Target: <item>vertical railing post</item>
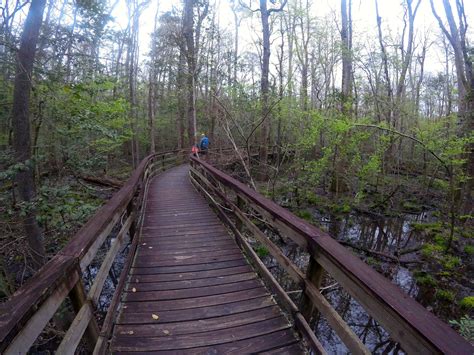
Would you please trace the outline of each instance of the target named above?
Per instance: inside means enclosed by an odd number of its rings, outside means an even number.
[[[81,277],[70,292],[69,297],[74,310],[77,314],[85,303],[88,302],[83,283]],[[89,350],[95,349],[94,348],[99,336],[99,328],[94,315],[93,315],[86,329],[84,337],[88,346]],[[91,307],[93,307],[91,302]]]
[[[133,240],[136,230],[136,218],[134,218],[130,226],[129,231],[130,241]],[[127,216],[129,216],[133,214],[135,207],[134,199],[132,198],[128,205],[127,206]]]
[[[237,208],[243,213],[244,204],[244,200],[238,195],[237,194],[236,204]],[[236,229],[240,232],[242,232],[243,224],[242,220],[236,216],[235,217],[236,221],[235,223]]]
[[[323,278],[324,270],[322,266],[311,256],[309,263],[306,274],[306,277],[310,283],[311,283],[319,289]],[[309,297],[302,291],[300,306],[301,313],[305,318],[310,325],[312,324],[311,320],[314,319],[317,315],[314,305]]]

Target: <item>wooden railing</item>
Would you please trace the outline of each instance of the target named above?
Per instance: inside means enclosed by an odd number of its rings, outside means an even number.
[[[355,354],[366,354],[371,353],[359,338],[318,290],[325,271],[333,278],[365,309],[367,313],[380,323],[389,334],[407,353],[420,354],[446,353],[455,354],[473,354],[473,347],[462,337],[392,283],[352,254],[327,234],[274,203],[243,184],[198,158],[191,157],[190,178],[197,189],[201,191],[214,206],[221,218],[232,230],[239,245],[247,254],[282,304],[294,318],[296,327],[302,334],[316,353],[325,353],[307,322],[314,308],[323,316],[351,352]],[[278,230],[280,234],[291,239],[309,254],[310,261],[305,275],[248,217],[248,212],[252,212],[264,219],[267,224]],[[304,291],[299,306],[295,304],[264,265],[245,237],[244,230],[264,246],[289,276]]]
[[[122,288],[136,248],[138,238],[134,237],[141,224],[142,210],[150,178],[157,173],[182,162],[187,154],[179,154],[178,150],[151,155],[144,159],[125,184],[88,222],[71,240],[64,248],[43,267],[5,303],[0,306],[0,354],[22,354],[26,353],[66,299],[70,299],[76,315],[57,350],[57,354],[73,354],[84,336],[91,350],[95,353],[102,353],[105,349],[106,343],[111,331]],[[107,277],[117,255],[128,243],[132,243],[105,319],[100,330],[94,314]],[[84,272],[94,259],[98,252],[113,230],[119,230],[101,263],[100,268],[88,292],[84,289]]]

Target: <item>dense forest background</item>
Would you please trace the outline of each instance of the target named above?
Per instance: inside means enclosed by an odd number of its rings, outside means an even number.
[[[155,151],[182,149],[188,152],[202,132],[209,134],[212,152],[218,155],[221,148],[233,148],[235,158],[223,168],[299,215],[322,228],[361,255],[366,261],[392,279],[407,267],[418,300],[472,339],[474,250],[472,217],[474,92],[472,29],[469,25],[474,17],[474,6],[461,0],[400,0],[388,6],[399,13],[389,13],[386,0],[350,0],[230,1],[186,0],[175,5],[149,0],[3,0],[0,4],[0,295],[5,299],[64,244],[125,179],[142,158]],[[152,33],[146,33],[142,24],[152,21]]]

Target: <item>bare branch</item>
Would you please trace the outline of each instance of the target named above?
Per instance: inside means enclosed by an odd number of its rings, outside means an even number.
[[[269,9],[268,8],[268,13],[270,14],[274,12],[281,12],[286,4],[287,2],[287,0],[284,0],[279,8]]]
[[[419,144],[437,160],[440,162],[445,169],[449,177],[451,177],[452,173],[445,161],[441,159],[438,155],[429,148],[427,147],[425,143],[420,140],[416,138],[395,130],[375,125],[369,124],[355,124],[352,126],[356,127],[360,127],[373,128],[388,132],[393,133],[411,140]]]

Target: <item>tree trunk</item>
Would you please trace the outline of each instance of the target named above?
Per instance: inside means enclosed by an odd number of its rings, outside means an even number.
[[[185,56],[184,51],[181,47],[180,50],[178,65],[178,71],[176,79],[177,81],[177,93],[178,97],[177,118],[178,142],[178,148],[183,150],[185,143],[185,122],[186,110],[185,103],[186,101],[184,92],[185,84]]]
[[[186,80],[187,84],[188,108],[187,112],[188,124],[188,145],[191,146],[197,143],[197,137],[195,103],[195,73],[196,69],[194,35],[194,0],[185,0],[183,23],[183,33],[186,44],[186,58],[188,67]]]
[[[37,270],[45,261],[45,251],[41,231],[36,218],[36,211],[34,206],[28,206],[33,203],[36,195],[34,172],[31,162],[31,144],[29,114],[29,105],[30,91],[32,86],[31,77],[35,54],[46,0],[32,0],[28,14],[25,23],[20,43],[20,48],[17,57],[16,75],[14,85],[14,91],[12,115],[13,131],[13,146],[15,153],[15,158],[18,163],[25,164],[24,169],[16,174],[16,180],[19,198],[28,205],[26,215],[24,218],[24,225],[27,243],[30,250],[33,267]]]
[[[377,23],[379,44],[381,49],[382,60],[385,79],[385,86],[387,94],[387,101],[385,104],[385,119],[389,126],[392,125],[392,112],[393,94],[389,72],[388,65],[388,58],[386,50],[383,39],[382,28],[382,19],[379,14],[378,5],[378,0],[375,0],[376,10],[376,17]]]
[[[156,67],[157,49],[156,36],[158,20],[159,8],[157,5],[154,22],[154,29],[152,42],[152,46],[150,56],[151,63],[150,67],[149,80],[148,107],[149,124],[150,134],[150,154],[155,153],[155,126],[156,100],[157,83],[156,82],[157,78]]]
[[[347,0],[341,0],[341,9],[342,27],[341,31],[342,53],[342,78],[341,91],[342,95],[341,106],[343,113],[349,113],[350,111],[352,88],[352,31],[351,0],[349,0],[349,4],[347,4]]]
[[[260,0],[260,7],[263,41],[263,52],[261,78],[261,119],[262,121],[260,133],[260,148],[259,152],[260,164],[260,170],[259,177],[262,181],[267,178],[267,160],[269,139],[270,127],[270,121],[268,109],[269,82],[268,78],[269,74],[270,44],[269,12],[267,9],[267,0]]]
[[[468,44],[466,38],[466,34],[468,25],[464,11],[464,5],[462,0],[456,0],[459,27],[458,29],[449,0],[443,0],[443,4],[450,31],[448,31],[436,11],[432,0],[430,0],[432,11],[437,20],[440,27],[443,32],[448,39],[454,51],[455,64],[458,86],[458,97],[459,135],[463,136],[467,135],[474,130],[474,80],[472,59],[469,53]],[[471,177],[469,181],[464,184],[464,197],[467,202],[464,208],[466,213],[472,209],[472,202],[470,197],[474,186],[474,179],[471,179],[474,174],[474,143],[471,143],[468,148],[465,154],[466,162],[465,166],[466,174]]]

